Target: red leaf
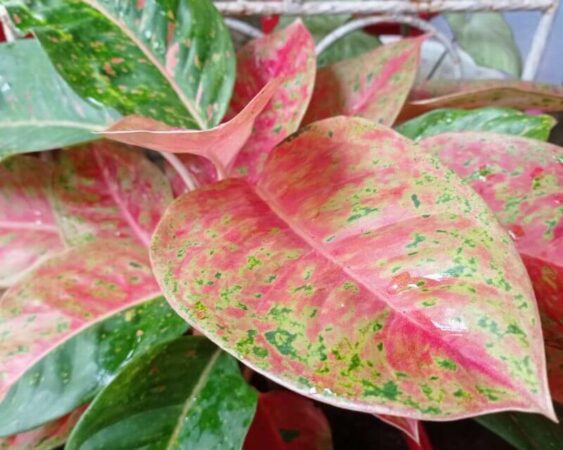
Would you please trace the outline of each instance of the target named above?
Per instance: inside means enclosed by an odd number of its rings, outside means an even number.
[[[16,156],[0,164],[0,288],[8,287],[16,282],[29,271],[51,256],[63,250],[63,244],[53,216],[50,195],[51,167],[37,158],[26,156]]]
[[[290,392],[282,390],[278,390],[260,394],[256,415],[248,433],[244,446],[244,450],[332,450],[332,440],[330,426],[322,411],[314,405],[311,400]]]
[[[405,39],[379,47],[374,50],[353,58],[319,69],[313,95],[304,123],[310,123],[317,120],[339,115],[360,116],[382,124],[391,125],[401,110],[415,79],[419,64],[420,48],[426,36],[413,39]]]
[[[550,391],[553,399],[563,405],[563,349],[548,345],[546,345],[547,363],[548,375],[550,387]]]
[[[312,125],[274,149],[255,188],[244,180],[229,179],[183,195],[168,208],[153,237],[150,256],[156,276],[173,308],[209,338],[259,372],[300,393],[344,408],[421,419],[448,420],[508,409],[539,412],[554,417],[546,380],[544,350],[532,290],[525,270],[508,235],[499,226],[480,198],[440,163],[394,131],[358,118],[335,118]]]

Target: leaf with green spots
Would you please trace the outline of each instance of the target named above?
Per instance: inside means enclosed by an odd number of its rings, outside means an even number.
[[[86,408],[87,407],[83,406],[71,413],[37,428],[14,435],[6,437],[0,438],[0,450],[50,450],[61,446],[64,444],[73,428]]]
[[[256,406],[256,393],[245,381],[241,375],[236,361],[203,337],[185,336],[172,342],[155,347],[127,366],[96,398],[84,414],[72,434],[66,447],[67,450],[83,450],[97,448],[120,450],[147,448],[155,450],[180,449],[239,450],[252,420]]]
[[[400,133],[414,140],[418,140],[447,132],[468,131],[489,131],[501,134],[513,135],[533,138],[544,141],[548,139],[551,130],[557,122],[551,115],[531,115],[509,108],[489,107],[472,110],[454,109],[438,109],[424,114],[400,125],[395,129]]]
[[[470,109],[493,106],[514,108],[520,110],[536,109],[546,112],[563,111],[563,89],[559,86],[523,81],[497,80],[451,82],[442,80],[427,82],[419,86],[415,86],[411,92],[408,100],[400,114],[399,121],[404,121],[430,111],[440,108],[461,108]]]
[[[0,318],[0,436],[10,435],[33,428],[60,417],[89,401],[107,384],[126,363],[151,346],[174,338],[184,333],[187,327],[184,321],[173,312],[162,297],[152,274],[146,250],[127,241],[108,241],[95,242],[71,249],[47,261],[7,291],[1,299]]]
[[[65,150],[61,154],[53,175],[53,194],[56,217],[66,244],[73,246],[98,239],[125,238],[135,240],[147,247],[152,234],[162,214],[173,198],[170,185],[164,174],[138,150],[106,141],[98,141],[84,146]]]
[[[315,87],[309,108],[303,123],[310,123],[317,120],[339,115],[360,116],[385,125],[392,125],[401,110],[415,79],[419,64],[421,47],[425,36],[419,38],[405,39],[379,47],[374,50],[351,59],[345,60],[318,70]]]
[[[541,314],[546,341],[559,348],[563,346],[563,248],[563,154],[563,148],[534,140],[490,133],[468,133],[449,133],[422,140],[421,145],[439,158],[460,176],[470,183],[474,190],[484,199],[514,240],[533,283]],[[535,307],[522,297],[515,297],[519,308],[525,310]]]
[[[545,357],[531,285],[513,243],[481,199],[452,172],[418,146],[392,130],[362,119],[341,117],[318,122],[287,139],[272,152],[255,186],[243,179],[228,179],[183,195],[168,208],[153,236],[150,253],[154,272],[167,299],[176,311],[213,341],[262,374],[299,393],[338,406],[372,413],[396,415],[416,419],[453,419],[513,408],[552,414],[545,372]],[[349,221],[359,206],[370,212],[357,220]],[[494,321],[496,328],[480,326],[482,317]],[[510,333],[515,325],[526,335]],[[417,209],[411,199],[415,193],[420,203]],[[523,300],[530,305],[526,310],[518,308]]]
[[[232,91],[235,69],[235,59],[231,38],[221,16],[209,0],[148,0],[140,2],[133,0],[40,0],[32,2],[3,1],[10,15],[21,31],[34,33],[61,74],[80,95],[116,109],[123,115],[138,114],[179,126],[190,128],[208,128],[218,124],[226,110]]]
[[[504,413],[487,415],[476,418],[478,422],[501,437],[514,446],[517,450],[561,450],[563,447],[563,429],[560,424],[556,424],[539,415],[516,412],[508,412]]]
[[[54,217],[50,198],[51,166],[37,158],[29,156],[17,156],[0,163],[0,288],[9,287],[46,259],[64,249]]]
[[[309,399],[285,390],[276,390],[259,394],[257,411],[245,441],[243,450],[332,450],[333,446],[330,426],[323,412]]]
[[[99,137],[92,132],[100,131],[119,117],[118,113],[93,102],[89,102],[83,99],[72,90],[56,71],[45,53],[36,40],[25,39],[9,43],[0,43],[0,136],[0,160],[14,154],[54,149],[96,139]]]

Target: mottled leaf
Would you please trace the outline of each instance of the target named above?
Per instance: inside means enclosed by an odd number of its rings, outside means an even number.
[[[401,110],[416,77],[420,56],[420,48],[425,36],[419,38],[405,39],[379,47],[371,52],[320,69],[317,74],[313,96],[304,121],[306,123],[338,115],[360,116],[382,124],[391,125]]]
[[[0,44],[0,136],[0,160],[14,154],[52,149],[97,139],[93,131],[101,131],[118,117],[117,112],[81,98],[73,91],[56,71],[36,40],[27,39],[13,42]]]
[[[8,437],[0,438],[0,450],[50,450],[58,447],[64,444],[71,431],[86,408],[84,405],[71,413],[37,428]]]
[[[145,249],[120,240],[112,241],[100,241],[74,248],[48,260],[5,293],[1,300],[0,315],[0,436],[10,435],[33,428],[60,417],[91,400],[100,389],[111,380],[124,364],[154,344],[175,338],[186,330],[185,322],[176,315],[162,298],[151,271]]]
[[[63,250],[63,244],[53,216],[50,194],[51,167],[39,159],[28,156],[17,156],[0,164],[0,288],[12,285],[28,272],[34,268],[44,260]]]
[[[126,117],[109,128],[104,134],[109,139],[121,142],[140,146],[159,151],[175,153],[189,153],[205,157],[213,162],[218,171],[223,175],[232,163],[243,146],[250,136],[257,117],[275,93],[282,80],[278,78],[270,81],[252,98],[242,111],[227,122],[212,129],[199,131],[173,128],[163,123],[147,118],[135,116]]]
[[[532,280],[540,309],[546,342],[563,347],[563,251],[563,148],[529,139],[489,133],[450,133],[423,140],[421,144],[438,157],[460,176],[469,182],[475,191],[485,200],[500,222],[507,229],[514,241]]]
[[[502,134],[517,135],[545,141],[549,136],[551,130],[557,122],[551,115],[530,115],[510,108],[488,107],[473,110],[453,109],[439,109],[431,111],[404,123],[395,129],[406,137],[416,140],[448,132],[463,131],[490,131]]]
[[[404,433],[414,441],[418,443],[420,442],[419,421],[415,419],[411,419],[407,417],[403,417],[387,415],[380,414],[375,416],[386,423],[398,429]]]
[[[211,1],[193,0],[167,1],[163,0],[125,1],[103,0],[39,0],[31,2],[4,2],[15,23],[24,32],[34,32],[58,70],[78,94],[114,108],[124,115],[138,114],[179,126],[194,128],[208,128],[219,123],[227,107],[234,81],[235,57],[229,32]]]
[[[157,280],[174,309],[211,339],[262,374],[299,393],[344,408],[423,419],[452,419],[507,409],[530,410],[552,415],[546,379],[543,343],[531,285],[509,236],[503,231],[481,199],[454,174],[420,148],[388,128],[361,119],[340,117],[317,123],[282,143],[270,156],[255,188],[243,179],[229,179],[183,195],[168,208],[152,239],[151,259]]]
[[[322,411],[310,400],[288,391],[278,390],[260,394],[256,414],[245,441],[243,450],[333,450],[330,426]]]
[[[550,390],[552,398],[558,403],[563,404],[563,350],[553,346],[547,345],[546,344],[547,365]]]
[[[256,120],[253,132],[235,161],[234,172],[238,175],[247,175],[254,179],[260,172],[269,153],[274,146],[298,129],[310,101],[315,81],[316,64],[314,42],[310,34],[301,21],[297,20],[291,25],[284,29],[251,41],[237,52],[237,76],[230,107],[227,117],[235,116],[255,97],[262,86],[274,78],[283,77],[285,81]]]
[[[186,336],[169,343],[153,348],[123,370],[108,387],[104,389],[87,410],[70,437],[66,450],[91,449],[133,449],[148,448],[156,450],[180,449],[223,450],[239,450],[252,420],[256,406],[256,393],[245,382],[234,359],[202,337]]]
[[[116,238],[131,238],[146,246],[162,214],[172,199],[171,187],[164,174],[139,151],[106,141],[99,141],[81,147],[65,150],[61,155],[53,176],[53,193],[56,216],[66,243],[72,246],[97,239]]]

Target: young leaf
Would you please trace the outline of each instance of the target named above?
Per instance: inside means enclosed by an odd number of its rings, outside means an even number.
[[[309,104],[312,95],[316,70],[315,44],[311,35],[301,21],[297,20],[291,25],[284,29],[251,41],[237,52],[237,70],[236,81],[229,110],[228,118],[238,114],[257,94],[259,88],[272,79],[280,77],[284,79],[282,86],[274,95],[265,109],[256,119],[253,132],[236,159],[233,172],[239,175],[246,175],[253,179],[258,176],[270,151],[285,138],[298,129]]]
[[[259,394],[257,411],[245,441],[243,450],[261,450],[265,449],[274,450],[333,450],[330,426],[321,409],[315,406],[311,400],[285,390],[279,390]]]
[[[422,141],[421,145],[437,156],[460,176],[469,182],[475,191],[485,200],[512,237],[532,280],[542,315],[544,332],[547,341],[561,348],[563,341],[563,244],[563,148],[553,145],[523,138],[487,133],[474,133],[466,132],[439,135]]]
[[[117,240],[113,241],[100,241],[74,248],[48,260],[4,294],[0,310],[0,436],[6,436],[33,428],[62,416],[92,399],[99,390],[112,379],[125,363],[154,344],[175,338],[186,330],[185,322],[173,312],[162,298],[151,272],[146,250],[131,243]]]
[[[43,261],[53,255],[63,250],[63,244],[53,216],[50,195],[51,167],[39,159],[28,156],[18,156],[0,163],[0,288],[10,286]]]
[[[550,390],[553,399],[563,405],[563,350],[554,346],[546,345],[547,365]]]
[[[18,27],[25,32],[34,32],[58,70],[79,94],[114,108],[124,115],[138,114],[179,126],[191,128],[207,128],[218,124],[226,110],[234,82],[235,62],[231,38],[222,18],[210,0],[184,0],[169,2],[164,0],[136,1],[81,0],[69,2],[65,0],[41,0],[32,2],[9,2],[4,4]]]
[[[537,411],[553,416],[547,387],[543,344],[531,286],[512,242],[477,195],[434,158],[392,130],[361,119],[340,117],[317,123],[279,145],[270,156],[255,188],[243,179],[230,179],[183,195],[168,208],[152,239],[151,259],[157,280],[174,309],[211,339],[267,377],[302,394],[349,409],[423,419],[444,420],[508,409]]]
[[[557,122],[551,115],[529,115],[510,108],[488,107],[473,110],[453,109],[439,109],[428,112],[398,126],[396,130],[407,137],[416,140],[448,132],[461,131],[491,131],[501,134],[517,135],[545,141],[549,136],[551,130]]]
[[[64,444],[71,431],[86,408],[87,407],[83,406],[65,416],[34,429],[14,435],[8,437],[0,438],[0,450],[50,450],[59,447]]]
[[[420,48],[426,36],[419,38],[405,39],[379,47],[372,51],[350,59],[323,68],[318,71],[312,99],[303,123],[307,123],[337,115],[360,116],[382,124],[391,125],[401,110],[415,79],[420,59]]]
[[[256,119],[275,93],[282,80],[278,78],[270,81],[250,101],[241,112],[227,122],[212,129],[199,131],[173,128],[163,123],[147,118],[135,116],[126,117],[109,128],[103,135],[109,139],[120,142],[140,146],[159,151],[175,153],[189,153],[202,156],[212,161],[219,173],[223,176],[251,134]]]
[[[14,154],[52,149],[97,139],[93,132],[102,130],[119,116],[115,111],[84,100],[73,91],[55,70],[44,51],[36,40],[25,39],[9,43],[0,43],[0,59],[2,66],[0,73],[0,133],[2,137],[0,141],[0,160]]]
[[[69,439],[66,450],[101,448],[121,449],[148,448],[156,450],[177,449],[236,450],[240,449],[256,408],[256,395],[253,389],[247,385],[241,375],[236,361],[202,337],[186,336],[172,342],[153,348],[128,366],[103,390],[86,411]]]
[[[417,443],[420,443],[419,421],[415,419],[404,417],[379,414],[375,416],[382,421],[400,430]]]
[[[116,238],[116,237],[133,239],[146,246],[162,214],[173,198],[170,185],[164,174],[139,151],[106,141],[99,141],[77,148],[64,150],[53,175],[53,192],[56,216],[66,243],[72,246],[97,239]]]

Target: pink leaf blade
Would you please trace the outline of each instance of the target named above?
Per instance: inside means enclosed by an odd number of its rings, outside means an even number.
[[[3,162],[0,166],[0,288],[6,288],[15,283],[43,261],[64,249],[63,244],[53,214],[50,196],[51,167],[47,164],[36,158],[28,156],[19,156]]]
[[[215,167],[211,161],[206,158],[197,155],[185,154],[178,154],[177,157],[180,162],[199,186],[203,186],[217,181],[217,173]],[[172,165],[167,162],[164,169],[173,191],[175,197],[176,197],[190,190],[176,169]]]
[[[417,443],[420,444],[419,424],[418,420],[405,417],[394,416],[381,414],[374,416],[391,426],[398,429]]]
[[[372,51],[351,59],[345,60],[318,70],[313,98],[303,123],[309,123],[337,115],[360,116],[385,125],[392,125],[401,110],[415,79],[419,63],[421,46],[426,36],[404,40],[378,47]]]
[[[259,174],[270,151],[284,139],[299,128],[312,96],[316,70],[315,43],[307,28],[299,19],[292,24],[281,30],[251,41],[237,52],[237,74],[228,117],[237,114],[256,94],[258,88],[268,81],[277,77],[283,77],[283,83],[257,118],[252,133],[236,159],[232,172],[239,176],[247,176],[254,180]]]
[[[217,344],[269,378],[301,394],[348,409],[420,419],[449,420],[509,409],[539,412],[554,417],[547,384],[541,332],[531,286],[514,246],[480,198],[452,173],[396,132],[361,119],[336,118],[313,124],[275,149],[255,187],[243,180],[227,180],[184,195],[170,206],[152,239],[151,259],[157,279],[173,309]],[[519,309],[514,296],[521,297],[528,307],[526,311]]]

